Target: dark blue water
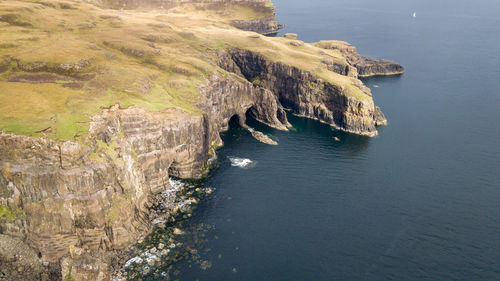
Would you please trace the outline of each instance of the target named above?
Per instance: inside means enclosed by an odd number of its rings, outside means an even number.
[[[336,39],[352,42],[362,55],[388,58],[402,63],[408,72],[404,76],[366,79],[365,83],[372,88],[375,101],[387,116],[389,123],[376,138],[367,138],[343,133],[312,120],[290,117],[295,130],[282,132],[254,124],[249,124],[279,138],[280,146],[269,146],[255,141],[246,131],[234,128],[224,136],[226,146],[219,151],[220,165],[206,184],[217,189],[211,199],[203,201],[187,224],[194,226],[202,223],[216,227],[207,233],[205,247],[201,255],[213,265],[205,270],[183,261],[173,279],[192,280],[500,280],[500,106],[500,1],[487,0],[467,1],[326,0],[275,0],[279,21],[288,25],[284,31],[298,33],[301,40],[310,42],[322,39]],[[228,156],[248,158],[256,162],[255,168],[246,169],[231,166]]]

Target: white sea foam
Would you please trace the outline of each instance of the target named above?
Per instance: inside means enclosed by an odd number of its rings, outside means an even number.
[[[144,261],[143,260],[141,257],[135,256],[137,257],[134,257],[130,259],[126,262],[124,266],[125,268],[130,266],[132,263],[136,263],[140,264]]]
[[[229,157],[230,162],[231,160],[231,165],[236,167],[245,168],[250,168],[254,166],[255,164],[255,162],[247,158],[241,158],[233,157]]]
[[[169,178],[169,182],[172,188],[169,190],[177,191],[181,189],[185,184],[179,180],[174,180],[176,179]]]
[[[181,181],[170,178],[169,179],[169,183],[171,187],[165,190],[163,195],[165,199],[171,198],[174,197],[175,194],[185,186],[185,185],[186,184]]]

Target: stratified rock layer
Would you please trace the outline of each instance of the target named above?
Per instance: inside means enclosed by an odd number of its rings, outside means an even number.
[[[284,64],[268,61],[262,56],[246,50],[233,49],[221,54],[220,65],[231,73],[223,75],[216,72],[200,90],[203,98],[198,105],[206,113],[195,115],[176,110],[148,112],[139,108],[121,108],[117,105],[103,110],[102,114],[93,117],[90,126],[90,131],[84,143],[23,136],[1,133],[0,138],[0,156],[2,168],[0,179],[1,204],[12,210],[23,210],[14,215],[14,219],[0,222],[2,233],[19,238],[41,253],[42,260],[56,262],[70,253],[70,248],[75,247],[105,251],[123,248],[133,244],[150,229],[149,209],[156,195],[169,188],[169,177],[200,178],[206,173],[209,158],[215,156],[215,147],[223,145],[218,132],[228,129],[229,120],[236,115],[243,126],[247,114],[270,126],[284,130],[289,126],[282,104],[297,114],[316,119],[354,133],[372,135],[377,133],[375,126],[385,122],[383,115],[373,103],[370,92],[361,84],[357,85],[366,92],[367,99],[360,100],[344,95],[342,88],[316,77],[311,73]],[[83,279],[98,276],[109,277],[109,273],[103,271],[102,261],[95,267],[98,271],[84,270],[84,265],[90,263],[86,255],[84,260],[64,259],[63,271],[73,267],[72,276],[79,276]]]
[[[227,70],[243,75],[249,81],[257,81],[256,84],[272,91],[283,106],[302,116],[319,120],[352,133],[371,136],[377,134],[376,126],[384,123],[385,119],[379,108],[375,106],[369,90],[360,81],[358,86],[367,97],[361,100],[346,95],[343,88],[320,79],[310,72],[279,63],[271,62],[262,56],[246,50],[233,49],[228,52],[221,62],[221,66]]]
[[[206,100],[202,103],[207,109],[206,114],[192,115],[175,110],[162,112],[147,112],[143,109],[114,106],[104,110],[102,114],[93,118],[87,143],[63,142],[47,139],[0,133],[0,157],[3,169],[0,178],[1,205],[13,210],[22,210],[11,219],[0,221],[2,233],[22,239],[40,252],[43,260],[54,262],[67,255],[73,246],[96,250],[110,250],[123,248],[133,244],[150,229],[149,209],[155,196],[169,188],[169,177],[174,176],[182,178],[201,178],[206,172],[209,157],[215,156],[214,148],[222,144],[219,132],[228,128],[228,123],[232,116],[237,115],[243,124],[247,110],[251,108],[257,118],[263,122],[277,128],[286,129],[286,116],[274,95],[269,91],[253,85],[241,78],[231,75],[224,77],[214,75],[202,91]],[[88,272],[93,276],[97,273]]]
[[[374,103],[370,91],[356,77],[403,72],[402,67],[391,62],[364,58],[358,55],[355,48],[344,42],[332,41],[309,44],[296,40],[296,35],[285,38],[268,38],[252,33],[235,30],[231,25],[265,34],[277,31],[273,8],[265,0],[250,1],[273,11],[269,19],[222,22],[206,27],[203,21],[191,29],[189,18],[184,17],[181,27],[175,27],[180,15],[172,16],[167,23],[157,22],[164,14],[144,18],[147,34],[134,30],[136,18],[117,12],[113,15],[101,14],[99,25],[120,28],[120,24],[128,24],[131,45],[106,33],[102,42],[91,36],[98,43],[79,51],[100,50],[98,57],[67,62],[47,62],[39,59],[29,60],[14,55],[1,57],[0,65],[3,86],[29,90],[43,84],[46,96],[52,94],[48,89],[63,90],[56,102],[74,92],[73,106],[79,106],[81,100],[105,98],[114,93],[96,112],[64,124],[60,114],[47,119],[48,128],[33,132],[26,130],[31,136],[0,131],[0,241],[14,241],[31,247],[26,259],[33,265],[25,274],[25,278],[60,279],[54,276],[54,266],[66,277],[70,276],[75,280],[109,280],[109,258],[103,253],[129,247],[150,230],[158,194],[171,189],[169,178],[173,176],[186,179],[203,177],[207,173],[210,158],[216,157],[215,149],[223,144],[218,133],[228,129],[229,121],[235,117],[244,126],[247,115],[280,131],[289,127],[285,108],[298,115],[319,120],[343,130],[362,135],[372,136],[377,134],[376,126],[387,123],[384,115]],[[172,1],[128,1],[103,1],[98,3],[114,8],[169,8]],[[42,2],[37,11],[49,11],[62,17],[71,11],[80,16],[84,13],[67,3],[54,4]],[[146,101],[142,105],[155,104],[160,106],[147,108],[134,105],[123,107],[115,102],[122,96],[131,97],[132,103]],[[123,67],[132,73],[128,80],[121,80],[123,75],[105,76]],[[15,269],[16,260],[7,251],[0,260]],[[85,121],[85,135],[78,130],[66,137],[64,129],[80,126]],[[83,28],[91,35],[110,29],[99,29],[89,23]],[[174,48],[183,39],[183,48],[192,48],[188,56]],[[171,197],[163,204],[169,213],[176,211]],[[258,138],[270,144],[275,142],[258,132],[251,132]],[[16,11],[27,20],[38,22],[22,13],[32,13],[31,8]],[[101,13],[100,9],[90,8],[82,2],[79,8]],[[205,30],[216,42],[206,45]],[[20,117],[2,116],[3,124]],[[167,64],[175,57],[182,57],[186,61]],[[73,38],[73,29],[64,29],[65,35]],[[59,81],[65,81],[64,87],[52,87]],[[156,79],[166,72],[169,76],[164,80]],[[21,21],[16,21],[11,27],[18,28]],[[232,1],[203,1],[213,3],[224,3]],[[303,60],[289,62],[298,56]],[[55,120],[68,126],[57,126]],[[65,136],[67,141],[60,140],[57,136]],[[131,85],[122,85],[124,81],[131,81]],[[75,92],[80,89],[89,95]],[[19,280],[20,273],[11,280]],[[147,14],[140,12],[137,17]]]

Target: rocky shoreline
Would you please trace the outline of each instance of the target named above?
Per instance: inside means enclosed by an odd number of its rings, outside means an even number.
[[[134,252],[129,248],[152,231],[155,219],[173,217],[179,210],[179,198],[170,178],[199,179],[206,176],[216,156],[216,149],[223,145],[219,133],[226,130],[231,119],[244,126],[247,115],[275,129],[286,130],[289,126],[285,109],[302,116],[315,119],[345,131],[366,136],[377,135],[376,127],[387,123],[383,113],[374,103],[370,91],[356,78],[374,75],[391,75],[405,72],[401,66],[392,62],[361,57],[350,44],[338,41],[323,41],[307,45],[295,38],[278,38],[270,43],[254,33],[243,33],[242,37],[258,47],[253,49],[236,46],[215,49],[213,57],[203,54],[203,58],[212,65],[209,71],[176,66],[170,67],[162,64],[160,44],[171,44],[167,35],[142,36],[149,49],[126,47],[105,41],[107,63],[113,63],[118,57],[109,50],[118,50],[122,56],[136,60],[156,71],[170,71],[173,77],[186,77],[191,85],[195,70],[206,73],[203,81],[188,89],[198,94],[192,105],[174,99],[177,105],[152,111],[136,105],[110,104],[88,118],[88,132],[71,141],[50,137],[52,127],[27,135],[12,133],[6,128],[0,128],[0,214],[1,280],[110,280]],[[64,83],[65,88],[101,85],[97,75],[85,72],[93,66],[94,60],[81,60],[74,64],[28,63],[8,57],[0,71],[5,73],[8,86],[25,83],[29,86],[52,83],[71,78],[71,83]],[[231,23],[240,28],[266,34],[278,32],[273,6],[266,0],[221,2],[250,2],[272,13],[262,20],[245,19]],[[121,1],[119,7],[158,7],[156,1]],[[278,60],[260,49],[261,44],[274,53],[275,43],[291,55]],[[317,61],[322,70],[317,72],[301,61],[287,61],[295,56],[306,56]],[[155,89],[149,80],[144,79],[137,83],[143,99]],[[194,30],[173,33],[199,48]],[[255,137],[269,144],[276,144],[274,140],[254,130]],[[148,27],[171,30],[162,25],[149,23]],[[163,8],[169,7],[169,1],[159,1]],[[119,95],[129,94],[128,90],[120,90]],[[170,88],[181,88],[175,82]],[[19,19],[10,25],[19,26]],[[96,67],[100,76],[105,73]],[[100,16],[105,22],[111,18]],[[197,10],[198,6],[184,8]],[[60,6],[56,9],[72,10]],[[223,39],[225,33],[218,31]]]

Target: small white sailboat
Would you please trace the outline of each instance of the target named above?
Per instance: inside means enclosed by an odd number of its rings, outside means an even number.
[[[416,12],[414,12],[412,16],[414,17],[412,18],[416,18]]]

